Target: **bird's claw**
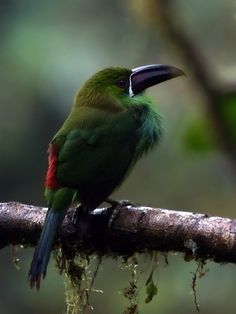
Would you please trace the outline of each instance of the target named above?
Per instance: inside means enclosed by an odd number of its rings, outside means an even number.
[[[135,206],[137,205],[128,200],[123,200],[119,201],[108,198],[107,200],[106,198],[106,202],[112,206],[108,208],[107,207],[107,211],[110,216],[108,224],[108,228],[111,228],[112,225],[119,212],[119,211],[122,207],[129,206]]]
[[[85,207],[81,204],[80,204],[74,209],[72,217],[72,223],[75,225],[77,225],[79,218],[80,216],[81,218],[81,215],[85,214]]]
[[[130,206],[137,206],[137,204],[132,202],[129,200],[119,200],[121,201],[114,200],[110,198],[107,198],[105,201],[112,206],[110,207],[113,208],[119,207]]]

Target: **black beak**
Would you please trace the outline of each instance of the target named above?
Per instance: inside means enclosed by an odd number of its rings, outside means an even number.
[[[132,73],[130,76],[130,82],[129,93],[130,97],[140,93],[149,87],[158,84],[162,82],[176,77],[185,75],[185,73],[181,70],[173,66],[156,64],[154,65],[148,65],[132,69]]]

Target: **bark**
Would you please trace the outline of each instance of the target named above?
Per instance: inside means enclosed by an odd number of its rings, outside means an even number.
[[[76,247],[81,252],[103,254],[123,255],[127,256],[137,252],[146,252],[154,250],[165,252],[183,252],[187,260],[194,258],[197,259],[211,259],[217,262],[236,262],[236,221],[228,218],[213,217],[203,214],[140,206],[127,205],[117,206],[117,213],[110,227],[107,226],[110,218],[110,212],[105,208],[97,209],[91,214],[80,213],[76,224],[72,222],[73,209],[70,209],[63,223],[59,236],[60,242],[66,247],[68,252]],[[46,209],[41,207],[22,204],[14,202],[0,203],[0,248],[13,243],[13,245],[22,244],[25,246],[35,246],[41,231],[46,213]]]

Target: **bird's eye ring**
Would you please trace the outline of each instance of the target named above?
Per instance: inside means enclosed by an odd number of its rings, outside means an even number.
[[[117,82],[117,86],[121,88],[123,88],[127,87],[127,84],[128,82],[126,78],[121,78],[123,79],[119,79]]]

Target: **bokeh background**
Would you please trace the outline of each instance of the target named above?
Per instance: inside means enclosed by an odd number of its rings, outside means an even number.
[[[196,127],[191,131],[196,122],[212,125],[206,111],[206,99],[196,83],[191,69],[162,31],[158,20],[143,1],[91,0],[26,1],[0,0],[0,148],[0,202],[13,200],[37,205],[45,205],[43,194],[43,183],[47,160],[46,153],[48,142],[68,114],[75,92],[89,76],[100,69],[111,65],[131,67],[155,63],[164,63],[178,66],[186,71],[187,77],[173,80],[149,89],[148,94],[154,98],[160,111],[165,118],[165,135],[160,146],[147,157],[140,161],[130,176],[114,196],[121,199],[130,199],[141,204],[166,208],[180,209],[230,217],[236,217],[235,207],[236,201],[235,191],[236,177],[233,165],[225,152],[217,143],[213,146],[200,142],[199,133],[203,139],[206,134]],[[175,13],[187,34],[202,53],[214,79],[224,85],[236,81],[236,1],[178,0]],[[12,248],[8,247],[0,251],[0,314],[31,313],[65,313],[63,276],[59,275],[51,260],[48,274],[39,292],[30,290],[26,280],[33,249],[18,249],[20,271],[15,268],[12,261]],[[160,257],[157,274],[158,294],[150,304],[144,304],[145,294],[140,292],[140,313],[196,313],[191,289],[192,273],[196,268],[196,262],[184,262],[182,255],[170,255],[168,268]],[[202,313],[235,313],[236,302],[235,298],[236,270],[234,265],[220,265],[209,262],[207,275],[198,282],[198,297]],[[92,294],[94,313],[122,313],[127,302],[118,292],[128,285],[130,278],[130,271],[121,271],[120,262],[106,259],[95,283],[95,288],[104,290],[104,294]],[[151,267],[148,262],[140,268]],[[145,281],[140,280],[140,286],[144,286]]]

